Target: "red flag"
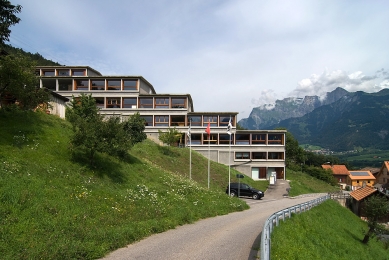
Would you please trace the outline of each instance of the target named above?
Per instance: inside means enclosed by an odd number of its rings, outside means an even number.
[[[209,137],[210,133],[210,122],[208,122],[208,125],[205,131],[208,135]]]

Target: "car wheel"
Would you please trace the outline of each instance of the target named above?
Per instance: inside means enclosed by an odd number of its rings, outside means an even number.
[[[237,195],[237,193],[235,191],[231,190],[230,193],[231,198],[232,197],[236,197]]]
[[[252,198],[256,200],[259,199],[259,195],[257,194],[253,194]]]

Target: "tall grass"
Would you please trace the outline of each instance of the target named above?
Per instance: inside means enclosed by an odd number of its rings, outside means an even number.
[[[368,225],[349,210],[333,200],[328,200],[320,205],[304,213],[294,215],[289,219],[284,222],[281,221],[279,226],[275,228],[271,236],[272,245],[271,248],[271,259],[289,260],[290,259],[309,260],[313,259],[317,260],[338,259],[389,259],[389,251],[387,245],[380,241],[375,239],[371,240],[367,245],[361,243]]]
[[[230,198],[224,193],[228,180],[228,167],[215,163],[211,163],[211,188],[207,189],[207,159],[193,151],[192,181],[188,179],[189,165],[189,148],[170,148],[169,152],[148,140],[135,146],[125,160],[121,160],[101,154],[97,155],[95,167],[90,167],[87,159],[81,154],[70,155],[69,138],[71,134],[71,126],[65,121],[54,116],[41,113],[23,112],[6,113],[0,110],[0,254],[2,259],[93,259],[101,257],[113,250],[153,234],[204,218],[247,209],[247,204],[237,198]],[[257,188],[266,189],[268,182],[254,182],[248,178],[244,180]]]

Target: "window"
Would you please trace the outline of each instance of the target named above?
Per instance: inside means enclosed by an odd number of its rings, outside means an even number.
[[[171,118],[171,126],[185,126],[185,115],[172,115]]]
[[[188,125],[195,126],[201,126],[201,116],[188,116],[188,121],[187,125],[190,126]]]
[[[250,153],[248,152],[235,152],[235,159],[250,159]]]
[[[256,144],[257,145],[261,144],[265,145],[266,143],[266,134],[252,134],[252,144]]]
[[[155,116],[155,126],[169,126],[169,116]]]
[[[219,126],[223,126],[227,127],[230,119],[230,117],[222,116],[220,116],[219,119]],[[231,117],[231,124],[233,124],[233,120]]]
[[[91,90],[105,90],[105,80],[98,80],[92,79],[91,82]]]
[[[121,90],[121,80],[107,80],[107,90]]]
[[[155,108],[169,108],[169,98],[165,97],[163,98],[155,98]]]
[[[145,120],[145,126],[153,126],[153,116],[139,116]]]
[[[72,76],[85,76],[86,74],[84,69],[73,69],[72,72]]]
[[[268,158],[266,156],[266,152],[252,152],[252,159],[264,159]]]
[[[107,98],[107,108],[120,108],[120,98]]]
[[[137,84],[138,80],[123,80],[123,90],[137,90],[138,88],[137,89]]]
[[[102,97],[97,97],[95,98],[96,102],[96,106],[99,108],[104,108],[104,98]]]
[[[233,135],[230,136],[229,134],[219,134],[219,144],[230,144],[230,137],[231,139],[231,144],[233,144]]]
[[[55,71],[53,70],[43,70],[43,76],[55,76]]]
[[[251,144],[250,143],[250,134],[236,134],[236,144],[245,145]]]
[[[139,107],[142,108],[153,108],[153,98],[140,98],[139,101]]]
[[[284,153],[282,152],[269,152],[268,155],[268,159],[283,159],[283,157]]]
[[[137,98],[123,98],[123,108],[135,108],[136,110],[137,106]]]
[[[58,79],[58,85],[59,91],[71,91],[72,89],[72,80],[70,79]]]
[[[202,134],[191,134],[191,145],[200,145],[201,143],[201,138]]]
[[[54,79],[42,79],[42,87],[55,91],[56,91],[56,80]]]
[[[204,133],[203,136],[203,144],[205,145],[209,145],[207,144],[213,145],[218,143],[217,140],[218,137],[217,134],[210,134],[209,137],[207,133]]]
[[[89,80],[75,80],[75,85],[76,83],[75,90],[89,90]]]
[[[60,76],[70,76],[70,72],[67,68],[66,70],[64,69],[58,69],[57,71],[57,75]]]
[[[215,127],[219,126],[218,125],[218,116],[214,115],[209,115],[211,116],[204,116],[203,119],[203,126],[208,126],[208,122],[210,122],[210,126]]]
[[[283,142],[283,134],[268,134],[268,145],[281,145],[285,144]]]
[[[171,104],[172,108],[186,108],[186,98],[172,98],[171,100],[172,106]]]

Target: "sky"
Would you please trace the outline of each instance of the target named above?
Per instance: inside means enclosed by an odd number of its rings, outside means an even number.
[[[277,99],[315,95],[322,96],[338,87],[354,92],[359,90],[371,93],[389,87],[389,0],[193,0],[189,1],[175,0],[33,0],[10,0],[12,4],[18,4],[23,7],[18,16],[22,20],[11,28],[10,45],[32,53],[38,53],[46,58],[68,66],[90,66],[104,75],[142,76],[151,83],[158,94],[191,94],[195,112],[238,112],[238,120],[248,117],[253,108],[266,104],[272,104]]]

